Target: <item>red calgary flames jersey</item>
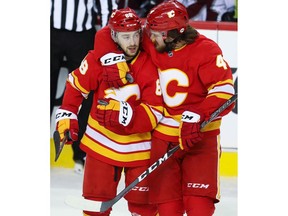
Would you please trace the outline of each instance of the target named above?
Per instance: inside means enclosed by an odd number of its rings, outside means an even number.
[[[155,135],[163,139],[177,142],[179,134],[179,124],[182,113],[186,110],[203,113],[207,118],[228,99],[234,94],[233,80],[231,70],[228,64],[224,59],[220,48],[215,42],[202,35],[197,38],[194,43],[185,45],[184,47],[169,52],[161,53],[157,52],[148,37],[144,34],[144,48],[151,56],[154,62],[158,67],[159,79],[165,105],[164,115],[165,116],[155,130]],[[209,124],[202,130],[207,135],[212,134],[217,135],[220,131],[221,117],[229,112],[234,107],[231,106],[217,118]]]
[[[163,105],[157,70],[151,60],[145,52],[140,52],[136,58],[129,64],[134,81],[118,89],[110,88],[102,80],[102,67],[100,62],[96,57],[95,51],[90,51],[84,59],[79,68],[70,73],[67,81],[65,94],[63,100],[62,107],[76,113],[83,97],[87,97],[90,91],[95,91],[94,95],[93,102],[88,121],[86,131],[81,141],[81,149],[100,160],[116,166],[134,166],[145,165],[149,163],[151,143],[151,131],[157,124],[162,117]],[[97,122],[96,117],[97,101],[104,98],[111,98],[120,101],[125,101],[134,106],[133,119],[129,125],[129,133],[127,133],[127,128],[121,125],[114,127],[103,127]]]
[[[222,51],[214,41],[200,34],[194,43],[186,45],[184,47],[169,52],[161,53],[157,52],[152,43],[145,33],[143,35],[143,47],[151,57],[153,62],[157,65],[161,89],[164,101],[164,117],[154,130],[154,135],[165,140],[174,142],[178,142],[179,134],[179,125],[182,113],[187,110],[198,112],[202,112],[208,118],[218,108],[223,104],[235,93],[234,88],[232,74],[230,67],[223,57]],[[98,59],[107,53],[117,49],[110,36],[110,29],[106,26],[103,30],[107,36],[101,38],[96,36],[95,41],[99,44],[106,44],[101,49]],[[219,116],[202,130],[207,136],[211,134],[216,135],[220,133],[221,118],[232,110],[234,105],[228,108]]]

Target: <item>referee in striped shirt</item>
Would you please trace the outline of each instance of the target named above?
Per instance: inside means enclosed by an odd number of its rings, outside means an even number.
[[[94,10],[95,5],[95,0],[51,0],[51,7],[50,22],[51,26],[50,33],[50,106],[50,116],[52,115],[54,107],[61,104],[62,96],[56,105],[56,98],[58,78],[60,72],[60,68],[64,66],[68,69],[69,73],[80,66],[81,62],[89,50],[93,49],[95,33],[96,33],[95,24],[96,18],[96,14]],[[88,99],[84,100],[83,101],[81,109],[78,115],[79,131],[79,140],[72,143],[73,155],[73,159],[75,163],[75,171],[81,173],[83,169],[84,161],[86,154],[80,149],[79,144],[85,130],[87,123],[88,116],[92,103],[92,95],[89,95]],[[67,61],[64,61],[64,56]]]
[[[51,6],[50,21],[51,27],[50,34],[50,116],[52,115],[54,107],[60,105],[62,102],[62,97],[57,104],[56,97],[58,81],[58,77],[60,72],[60,68],[64,66],[67,67],[69,72],[70,72],[79,67],[81,62],[90,49],[94,49],[94,38],[96,31],[96,24],[101,28],[108,24],[108,18],[111,14],[113,9],[117,9],[118,5],[116,0],[51,0]],[[89,114],[92,104],[93,95],[90,93],[87,99],[83,101],[82,106],[78,115],[79,131],[78,136],[78,140],[72,143],[73,155],[73,159],[75,163],[75,171],[79,173],[83,172],[84,159],[86,155],[79,147],[80,141],[85,131]],[[65,56],[66,61],[63,60]]]
[[[55,105],[59,105],[62,103],[55,104],[58,78],[61,66],[63,66],[63,59],[66,58],[67,62],[66,66],[70,72],[79,66],[89,49],[93,49],[94,37],[96,32],[95,27],[96,14],[94,10],[94,0],[51,0],[51,8],[50,21],[51,27],[50,32],[51,60],[50,58],[51,76],[50,85],[51,89],[50,101],[51,99],[50,116],[52,113]]]

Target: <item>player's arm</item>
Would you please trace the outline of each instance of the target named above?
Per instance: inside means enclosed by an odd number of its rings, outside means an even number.
[[[119,101],[111,99],[109,100],[100,100],[96,112],[96,118],[100,125],[111,127],[121,127],[125,130],[127,134],[140,133],[149,132],[155,128],[162,117],[163,107],[161,106],[151,106],[147,104],[143,103],[136,105],[123,101]]]
[[[164,104],[159,80],[157,68],[152,62],[151,58],[148,57],[144,64],[145,70],[141,69],[138,71],[137,82],[139,86],[141,93],[141,103],[137,107],[135,114],[136,118],[133,121],[130,127],[135,129],[133,130],[142,131],[146,126],[147,130],[145,131],[150,131],[154,129],[162,118],[163,116]]]
[[[202,82],[207,90],[207,94],[206,99],[202,102],[201,107],[201,111],[204,112],[205,116],[209,116],[219,107],[223,104],[235,94],[234,84],[233,81],[232,72],[230,67],[223,57],[222,52],[216,50],[214,54],[209,57],[201,67],[199,75]],[[227,115],[233,108],[235,104],[233,104],[221,113],[220,117]]]
[[[72,144],[72,141],[76,141],[78,138],[78,133],[79,129],[78,122],[78,116],[77,118],[79,107],[85,97],[86,99],[89,93],[93,88],[97,89],[97,70],[95,70],[94,58],[92,53],[88,53],[86,57],[82,61],[80,66],[68,75],[68,79],[66,80],[66,84],[63,98],[61,106],[57,109],[55,117],[56,129],[59,133],[61,142],[64,138],[64,135],[68,130],[69,134],[69,138],[67,144]]]
[[[141,105],[136,106],[134,114],[135,117],[131,123],[125,130],[129,132],[130,133],[140,133],[147,132],[151,131],[156,128],[156,127],[162,118],[163,116],[163,106],[159,105],[160,106],[155,106],[143,103],[139,104]]]
[[[235,94],[231,69],[225,60],[223,59],[222,52],[217,47],[209,53],[204,58],[202,63],[199,68],[199,76],[201,81],[207,90],[207,95],[204,101],[200,105],[197,109],[194,108],[188,109],[182,113],[182,117],[179,128],[179,141],[181,149],[185,150],[189,150],[197,143],[201,141],[203,137],[203,133],[201,130],[201,126],[202,122],[210,118],[211,114],[219,107],[223,104]],[[218,119],[228,114],[234,107],[234,102],[218,116]]]

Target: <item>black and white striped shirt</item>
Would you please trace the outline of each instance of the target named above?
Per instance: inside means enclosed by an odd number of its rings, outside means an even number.
[[[117,9],[118,7],[118,5],[117,0],[96,0],[95,9],[95,10],[101,18],[101,22],[100,24],[102,28],[108,24],[108,21],[113,9]]]
[[[62,29],[72,31],[80,32],[91,29],[95,27],[95,23],[96,15],[94,9],[95,0],[51,0],[50,17],[51,27],[58,29]]]

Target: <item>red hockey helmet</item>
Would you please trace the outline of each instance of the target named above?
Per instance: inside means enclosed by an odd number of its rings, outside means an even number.
[[[125,8],[123,9],[117,9],[113,10],[109,20],[108,25],[110,28],[112,30],[116,32],[123,32],[136,31],[140,29],[141,29],[141,21],[134,10],[129,8]]]
[[[176,0],[169,0],[171,1],[164,2],[151,9],[151,10],[147,16],[145,26],[147,30],[161,31],[164,37],[166,37],[168,31],[176,28],[181,35],[186,29],[188,22],[189,24],[189,19],[187,11],[185,6]]]

